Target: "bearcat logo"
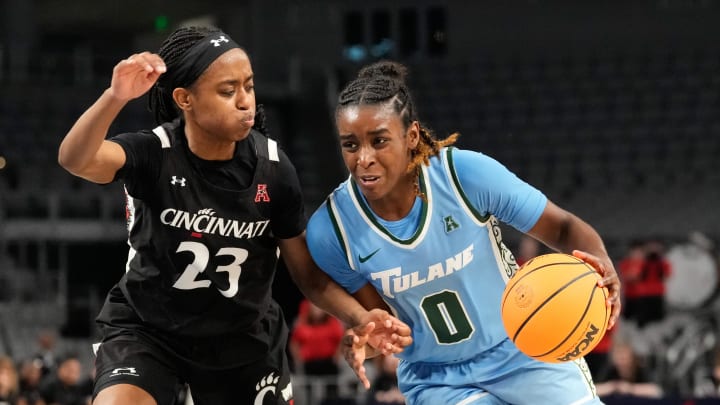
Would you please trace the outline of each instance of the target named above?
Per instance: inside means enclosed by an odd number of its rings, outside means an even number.
[[[558,358],[557,360],[563,362],[571,360],[581,354],[598,336],[599,330],[594,324],[590,324],[589,329],[586,333],[584,338],[576,345],[574,349],[563,356]]]

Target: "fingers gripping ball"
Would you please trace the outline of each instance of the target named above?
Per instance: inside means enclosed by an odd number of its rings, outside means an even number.
[[[592,266],[573,256],[559,253],[553,253],[535,257],[523,265],[509,281],[502,296],[501,311],[505,329],[509,337],[522,352],[531,357],[541,361],[555,363],[573,360],[583,356],[592,350],[602,338],[606,330],[611,310],[606,305],[608,294],[607,288],[598,286],[597,282],[601,277]]]

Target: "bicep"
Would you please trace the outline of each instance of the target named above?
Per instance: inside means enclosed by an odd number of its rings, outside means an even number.
[[[292,276],[295,277],[297,273],[301,269],[309,267],[316,267],[307,249],[304,231],[301,234],[295,237],[283,239],[278,239],[278,244],[281,256]]]
[[[105,140],[101,145],[97,152],[88,165],[75,174],[76,175],[90,181],[101,184],[106,184],[113,181],[117,173],[124,165],[126,161],[126,155],[124,149],[117,143]]]
[[[560,245],[568,238],[569,229],[573,216],[571,213],[561,208],[552,202],[548,200],[542,213],[536,223],[527,233],[527,234],[540,241],[552,248],[561,250]]]

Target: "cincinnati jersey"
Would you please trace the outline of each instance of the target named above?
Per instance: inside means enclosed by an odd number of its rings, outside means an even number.
[[[267,351],[267,345],[282,328],[277,324],[284,323],[279,307],[271,298],[271,288],[277,260],[277,236],[286,238],[299,235],[304,230],[305,218],[300,206],[302,199],[294,169],[275,142],[252,130],[247,141],[258,158],[248,187],[239,190],[213,184],[200,172],[188,147],[179,121],[154,128],[153,133],[130,134],[134,136],[158,137],[159,161],[157,174],[125,175],[128,232],[130,247],[125,275],[111,293],[99,318],[101,323],[141,329],[177,342],[199,342],[203,338],[232,335],[246,340],[213,342],[220,347],[225,343],[256,351],[250,357],[260,357]],[[190,358],[208,358],[208,353],[189,353],[179,353]],[[237,362],[220,353],[213,353],[220,361]],[[178,343],[178,352],[184,351],[184,343]],[[127,150],[127,142],[117,141]],[[287,218],[288,212],[293,214],[294,218]]]
[[[475,356],[507,339],[501,320],[500,301],[505,285],[517,268],[513,255],[503,244],[497,217],[524,231],[532,227],[542,212],[547,200],[538,190],[519,179],[497,162],[483,154],[444,147],[438,157],[430,158],[430,166],[423,166],[419,179],[420,187],[427,197],[426,201],[418,197],[409,215],[400,221],[385,221],[375,216],[354,181],[349,179],[338,187],[310,219],[307,237],[311,254],[319,265],[350,292],[354,292],[367,283],[371,283],[401,319],[412,327],[414,343],[398,356],[410,362],[444,363],[461,361]],[[461,181],[459,174],[473,181]]]

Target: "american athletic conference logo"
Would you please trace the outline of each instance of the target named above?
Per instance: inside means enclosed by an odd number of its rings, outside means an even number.
[[[261,202],[271,202],[270,197],[268,193],[267,186],[267,184],[258,184],[257,186],[257,190],[256,195],[254,200],[256,203]]]

